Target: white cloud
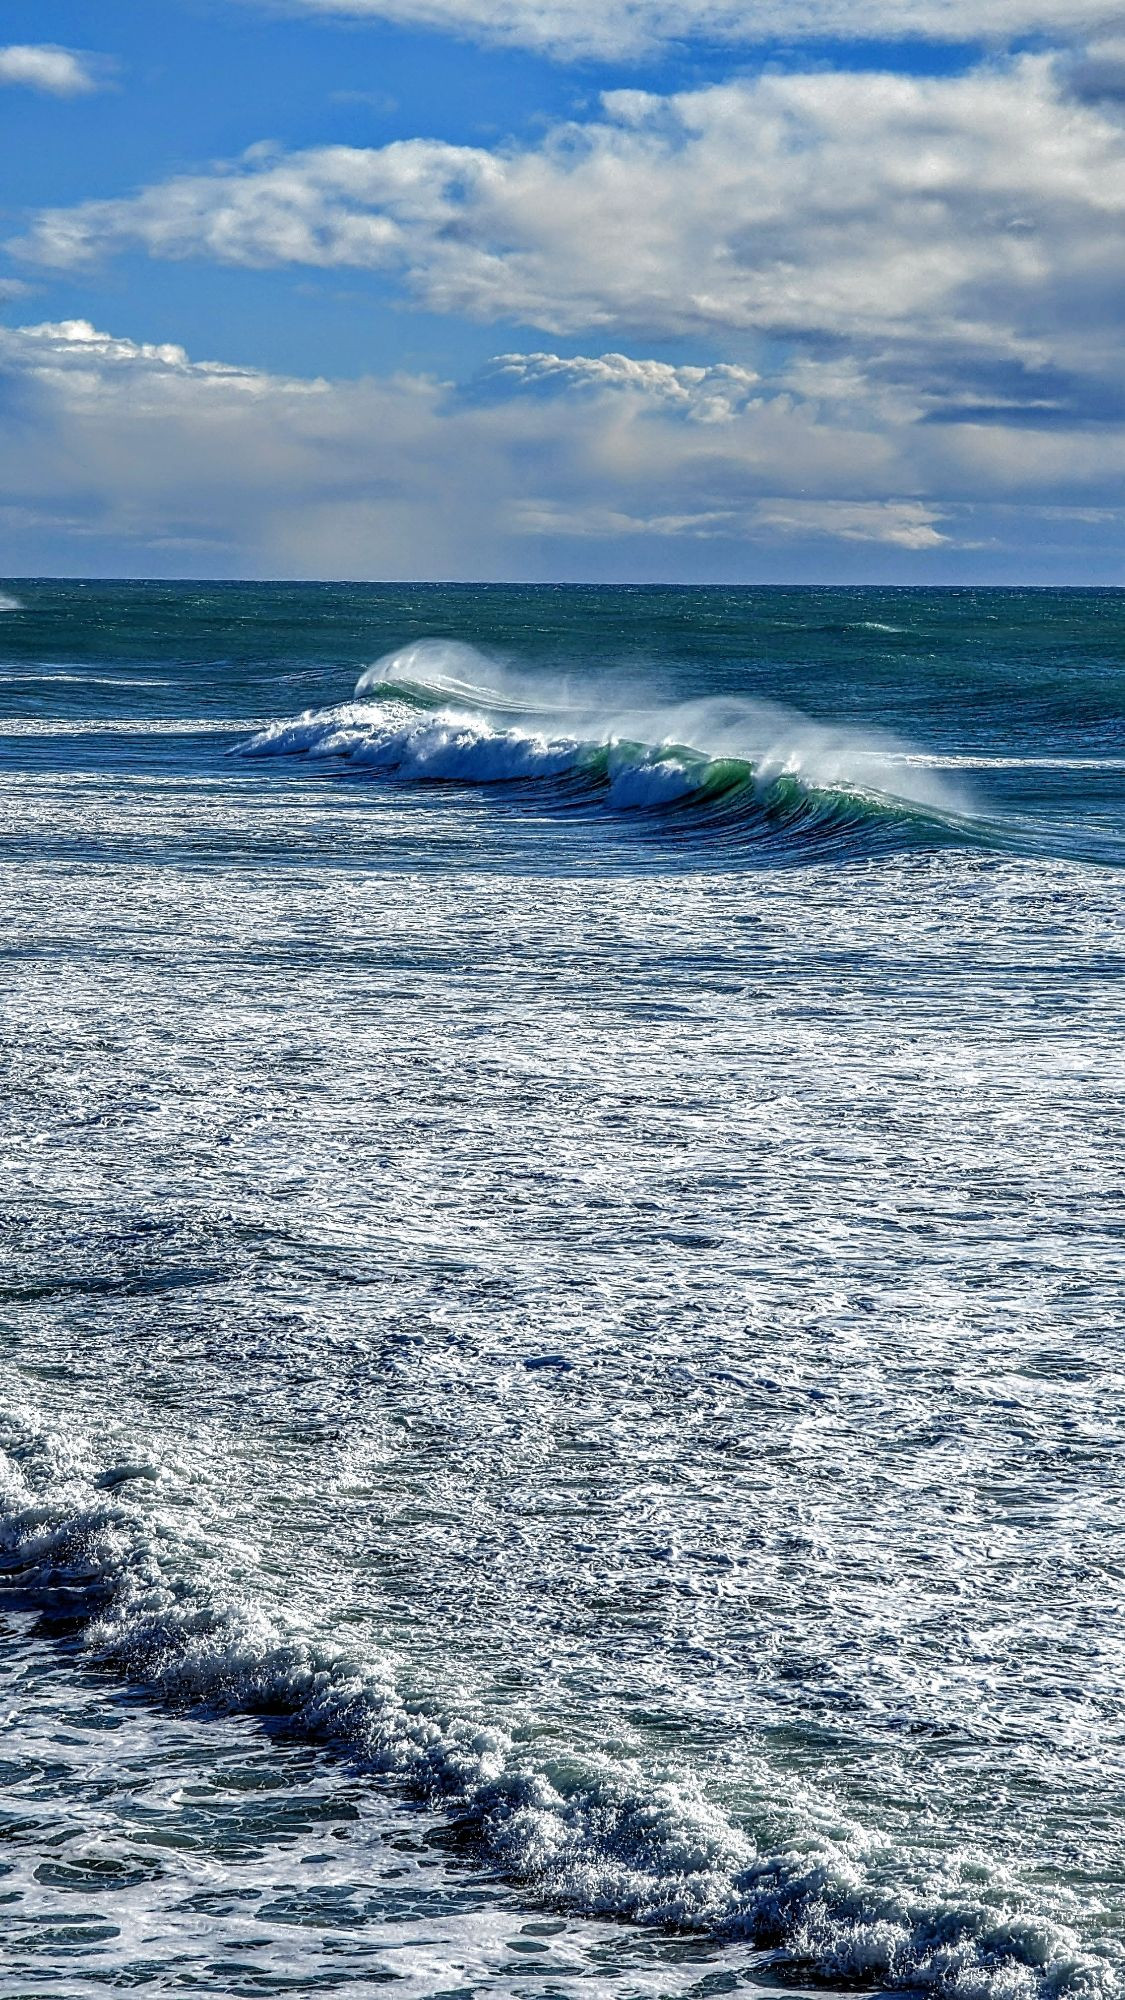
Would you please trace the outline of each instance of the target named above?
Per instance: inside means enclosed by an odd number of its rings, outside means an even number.
[[[639,536],[697,540],[763,539],[775,536],[806,541],[819,538],[886,545],[912,551],[936,549],[950,539],[935,526],[943,516],[919,502],[834,500],[806,501],[798,498],[747,505],[741,512],[730,508],[679,514],[631,514],[595,503],[584,509],[563,507],[546,502],[526,503],[517,510],[518,525],[525,534],[598,538]]]
[[[436,29],[484,41],[533,49],[564,57],[640,56],[675,40],[703,38],[720,43],[747,44],[776,38],[788,43],[813,38],[898,41],[909,38],[976,43],[983,40],[1000,44],[1034,34],[1068,38],[1112,26],[1121,19],[1115,0],[977,0],[912,0],[907,11],[899,0],[297,0],[306,11]]]
[[[926,576],[931,565],[987,539],[1008,552],[1009,574],[1026,574],[1043,546],[1119,547],[1125,427],[1054,434],[1037,453],[1024,433],[977,427],[888,423],[877,400],[838,403],[745,378],[720,417],[713,413],[715,382],[729,387],[745,371],[677,365],[626,356],[503,355],[470,395],[419,375],[348,381],[309,380],[191,359],[179,345],[115,338],[80,320],[0,330],[0,514],[9,568],[139,574],[416,577],[743,577],[797,574]]]
[[[491,362],[488,374],[492,381],[517,388],[545,389],[556,393],[561,390],[616,391],[655,403],[699,423],[724,423],[759,397],[761,386],[759,374],[743,367],[726,364],[706,366],[676,365],[649,359],[636,359],[621,353],[564,358],[549,352],[526,354],[503,354]]]
[[[284,378],[216,362],[192,362],[183,347],[174,343],[140,343],[100,331],[85,319],[73,319],[11,330],[0,328],[0,356],[10,362],[22,362],[43,379],[51,381],[78,408],[92,391],[101,396],[123,389],[134,406],[136,397],[154,394],[163,408],[188,384],[196,393],[218,392],[252,398],[284,390],[287,394],[303,396],[325,394],[328,385],[319,379]]]
[[[0,48],[0,84],[21,85],[46,93],[64,97],[87,94],[99,88],[99,82],[90,58],[83,54],[52,45],[10,45]]]
[[[1080,394],[1094,415],[1107,393],[1120,394],[1120,324],[1125,298],[1120,247],[1125,215],[1125,118],[1120,104],[1074,93],[1062,60],[1028,56],[947,79],[821,71],[767,75],[663,98],[636,91],[610,92],[596,121],[556,127],[534,146],[488,149],[417,139],[373,149],[330,147],[289,154],[258,147],[238,163],[174,179],[131,197],[45,212],[17,250],[63,268],[133,245],[163,259],[202,256],[230,264],[377,268],[399,273],[415,297],[432,310],[539,326],[554,334],[705,339],[714,350],[758,334],[784,338],[836,367],[843,342],[868,379],[905,384],[919,409],[966,395],[985,405],[1049,406]]]
[[[885,501],[863,502],[834,500],[804,501],[800,499],[766,504],[757,511],[758,524],[787,536],[823,535],[851,541],[881,543],[912,550],[934,549],[947,539],[936,527],[941,515],[920,502]]]
[[[676,540],[730,540],[747,533],[754,518],[752,512],[740,517],[732,508],[668,514],[640,514],[594,502],[584,506],[566,506],[544,499],[516,502],[510,513],[517,534],[555,539],[561,537],[608,541],[642,536]]]

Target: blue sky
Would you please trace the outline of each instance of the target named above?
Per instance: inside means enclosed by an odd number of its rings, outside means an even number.
[[[800,0],[338,0],[162,0],[161,8],[9,0],[0,23],[0,573],[745,580],[1122,582],[1125,35],[1100,0]]]

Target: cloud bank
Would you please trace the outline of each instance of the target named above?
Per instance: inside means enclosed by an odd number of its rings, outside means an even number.
[[[1102,548],[1118,560],[1125,427],[1031,438],[980,425],[888,424],[875,400],[854,397],[846,374],[815,375],[802,389],[720,364],[711,370],[619,355],[505,354],[463,388],[412,374],[332,383],[192,360],[179,345],[140,343],[73,321],[0,329],[0,525],[13,575],[23,549],[63,572],[297,577],[720,578],[867,574],[925,581],[945,559],[988,563],[1063,568],[1076,550],[1085,572]]]
[[[71,97],[91,93],[101,86],[90,57],[53,45],[10,45],[0,48],[0,84],[20,85],[42,92],[62,97]]]

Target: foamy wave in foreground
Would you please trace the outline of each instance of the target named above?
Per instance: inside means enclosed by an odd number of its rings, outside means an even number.
[[[168,1474],[146,1463],[98,1468],[84,1445],[15,1426],[0,1457],[0,1582],[22,1602],[62,1620],[80,1637],[83,1656],[172,1702],[283,1719],[295,1733],[346,1752],[356,1766],[395,1777],[406,1792],[444,1807],[468,1845],[557,1908],[747,1939],[781,1963],[829,1980],[933,1988],[971,2000],[1025,2000],[1071,1993],[1107,1995],[1116,1990],[1111,1969],[1085,1955],[1063,1927],[1027,1915],[1013,1887],[974,1864],[974,1891],[924,1897],[878,1885],[858,1855],[811,1831],[781,1852],[764,1852],[692,1783],[655,1782],[609,1759],[543,1763],[505,1731],[401,1695],[386,1660],[356,1660],[282,1624],[254,1602],[231,1599]],[[155,1503],[141,1507],[126,1496],[143,1484]]]
[[[19,611],[24,608],[22,601],[12,595],[0,591],[0,614]]]

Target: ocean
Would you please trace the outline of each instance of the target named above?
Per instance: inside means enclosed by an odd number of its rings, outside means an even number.
[[[102,1994],[640,1997],[858,1990],[989,2000],[1109,2000],[1125,1972],[1125,1064],[1125,591],[218,585],[13,581],[0,594],[0,1024],[0,1989],[7,2000]]]

